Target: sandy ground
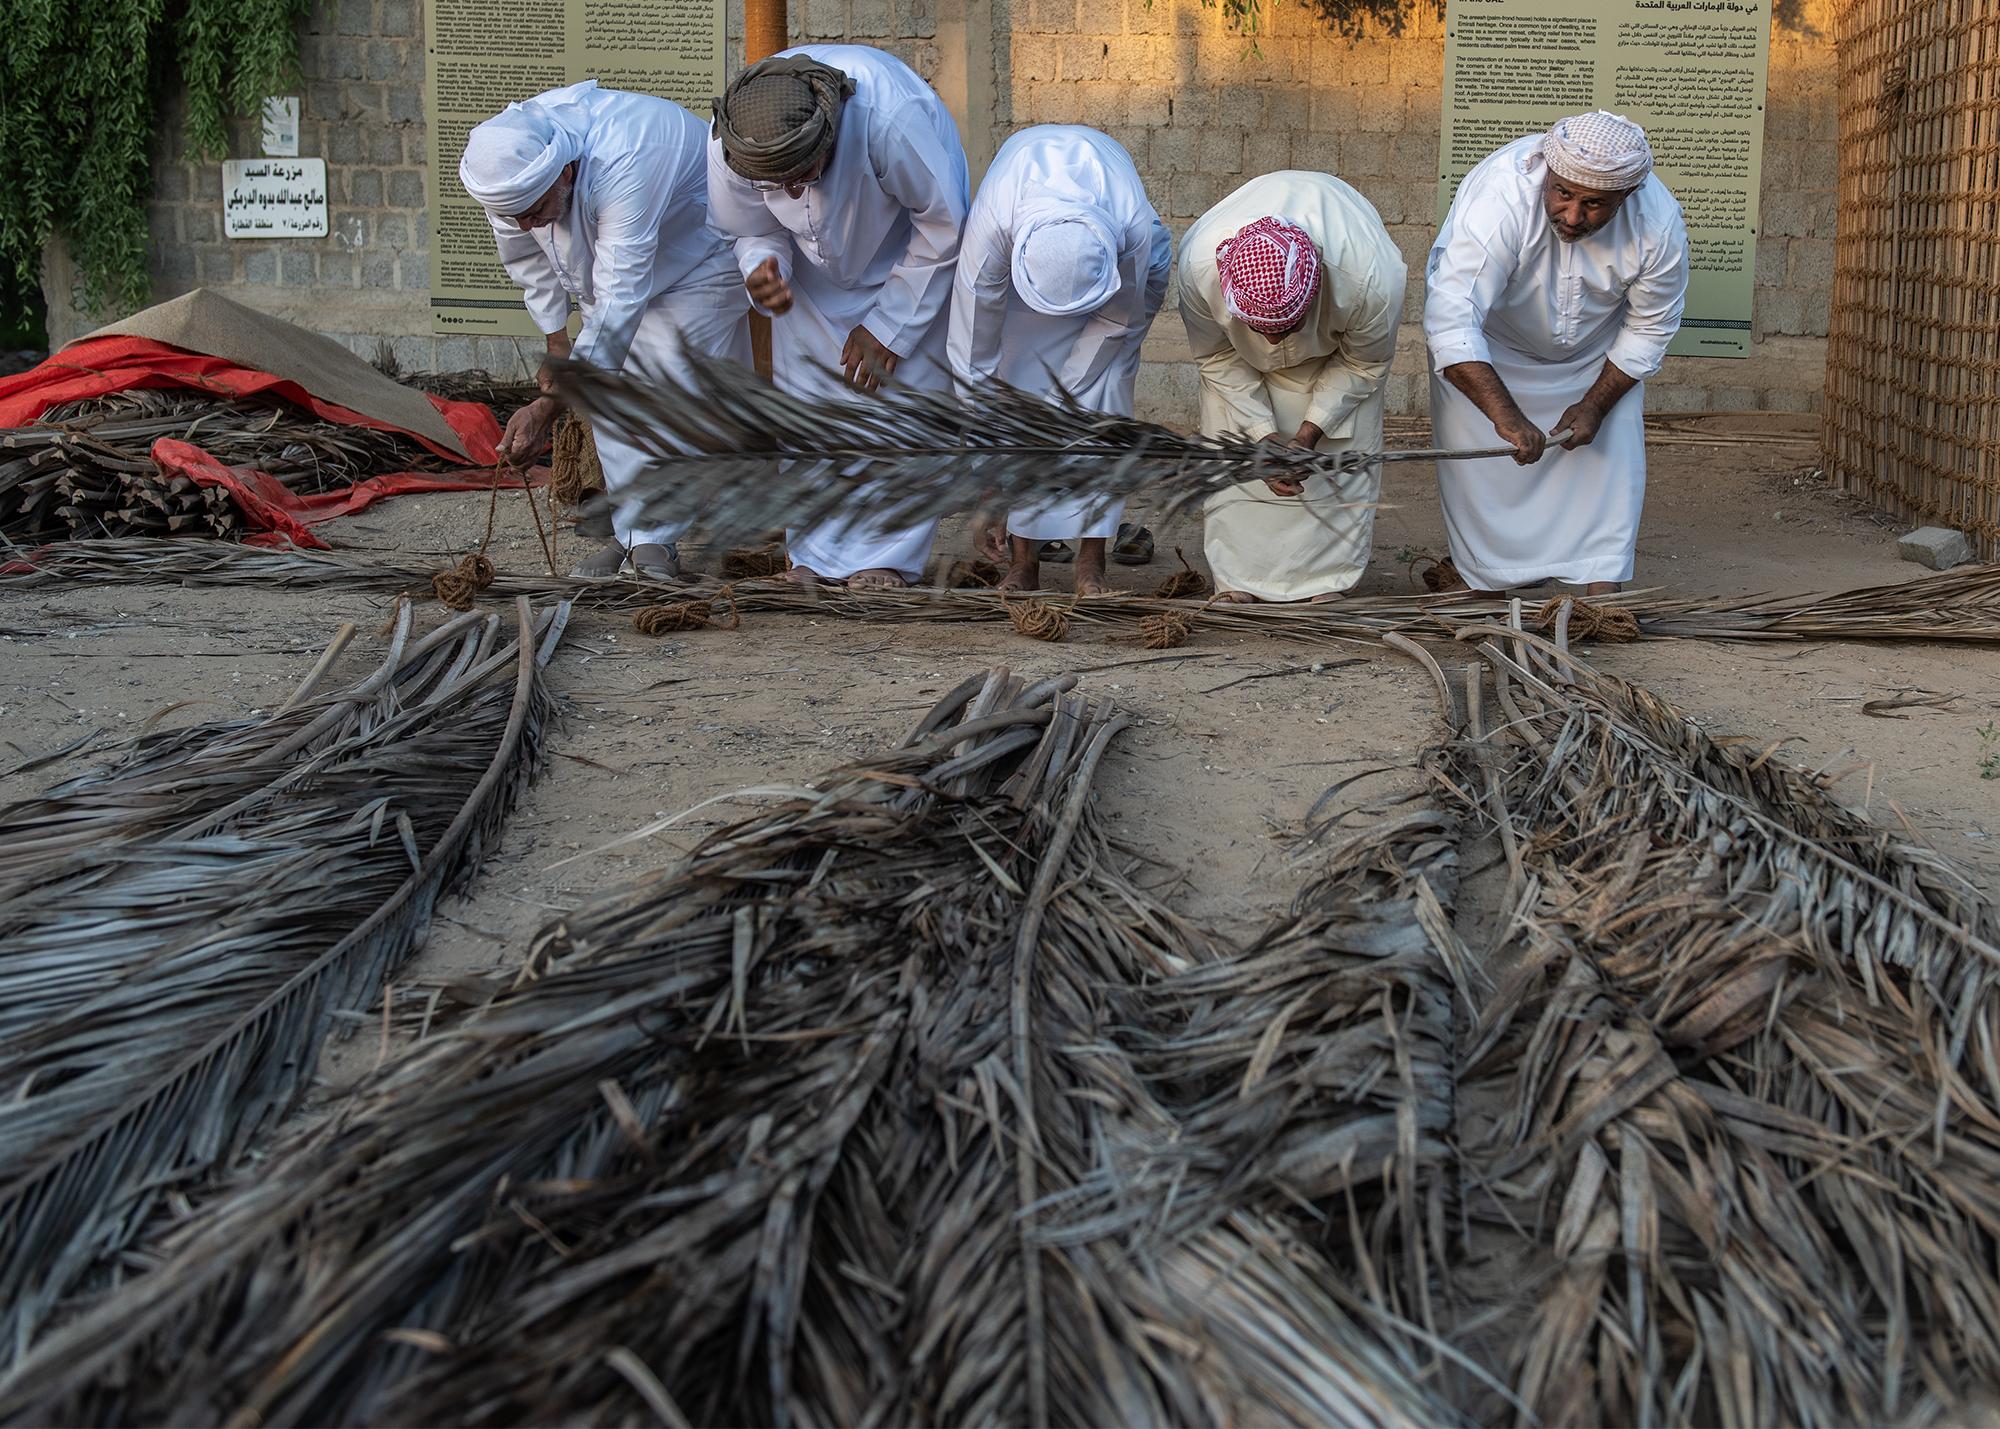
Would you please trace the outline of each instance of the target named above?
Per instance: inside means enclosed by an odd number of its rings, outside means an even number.
[[[756,616],[740,630],[644,639],[621,617],[580,611],[549,675],[566,708],[548,769],[511,820],[501,848],[466,897],[446,902],[426,948],[400,975],[404,985],[509,971],[542,921],[664,863],[746,806],[713,803],[652,838],[604,848],[637,828],[747,785],[801,780],[899,737],[936,697],[974,671],[1001,663],[1033,676],[1093,667],[1086,684],[1144,716],[1098,779],[1107,810],[1133,846],[1155,857],[1183,912],[1221,928],[1244,931],[1287,903],[1306,876],[1282,842],[1328,785],[1361,771],[1409,769],[1435,731],[1429,681],[1407,660],[1263,638],[1201,637],[1166,660],[1089,630],[1051,646],[994,626],[871,626]],[[1752,645],[1664,642],[1597,648],[1599,666],[1645,683],[1717,732],[1790,742],[1789,757],[1808,768],[1856,767],[1835,791],[1881,820],[1903,822],[1994,890],[2000,884],[2000,781],[1981,779],[1981,758],[2000,749],[1978,731],[2000,719],[2000,650],[1921,644]],[[0,771],[102,730],[95,746],[31,772],[0,775],[0,800],[22,799],[95,764],[110,741],[147,726],[238,716],[281,703],[342,620],[363,628],[340,672],[373,668],[386,600],[321,592],[109,587],[0,594]],[[1911,579],[1925,572],[1895,559],[1893,527],[1825,490],[1811,475],[1812,447],[1764,442],[1656,446],[1637,583],[1700,596],[1826,590]],[[324,530],[341,546],[454,557],[478,542],[485,498],[424,496],[398,500]],[[1364,592],[1408,591],[1410,559],[1445,549],[1428,466],[1392,466]],[[532,570],[542,555],[520,499],[504,501],[492,554],[504,569]],[[1148,591],[1172,568],[1176,544],[1198,561],[1199,528],[1185,520],[1162,532],[1153,567],[1113,570],[1117,586]],[[1959,693],[1952,706],[1895,719],[1863,715],[1862,701],[1912,691]],[[335,1046],[324,1072],[336,1083],[371,1065],[379,1053],[373,1036]],[[688,546],[689,565],[711,569],[717,554]],[[559,555],[566,566],[585,545],[567,532]],[[1714,418],[1704,429],[1724,434],[1745,424]],[[956,523],[942,540],[963,546]]]

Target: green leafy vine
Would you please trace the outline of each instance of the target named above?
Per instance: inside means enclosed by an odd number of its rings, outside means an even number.
[[[142,306],[148,298],[146,201],[151,188],[150,151],[169,74],[187,91],[187,152],[196,159],[218,158],[227,153],[227,121],[298,80],[299,23],[311,0],[184,0],[170,17],[167,0],[11,0],[6,43],[0,50],[0,270],[12,280],[0,300],[16,311],[39,274],[42,249],[54,234],[64,235],[81,275],[81,302],[92,311]]]

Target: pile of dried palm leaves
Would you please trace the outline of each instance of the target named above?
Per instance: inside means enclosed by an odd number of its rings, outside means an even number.
[[[2000,1381],[2000,921],[1973,884],[1934,854],[1862,820],[1765,752],[1722,747],[1657,697],[1574,663],[1560,643],[1496,625],[1478,645],[1487,682],[1469,674],[1464,730],[1442,753],[1441,786],[1492,821],[1504,844],[1519,968],[1507,994],[1489,1007],[1473,1058],[1503,1084],[1491,1133],[1471,1149],[1481,1209],[1503,1224],[1531,1228],[1553,1264],[1526,1333],[1503,1353],[1522,1401],[1543,1423],[1885,1423],[1964,1417],[1970,1393]]]
[[[156,1212],[206,1188],[302,1096],[333,1019],[366,1004],[421,941],[437,897],[475,871],[538,759],[550,702],[539,674],[568,620],[566,606],[535,616],[523,599],[511,643],[497,616],[463,615],[413,639],[410,606],[400,607],[388,656],[372,675],[338,695],[313,695],[351,630],[344,631],[287,705],[270,715],[145,736],[120,763],[0,812],[0,1126],[0,1359],[17,1356],[70,1296],[119,1278],[123,1258]]]
[[[1834,594],[1668,599],[1641,590],[1587,602],[1550,602],[1528,613],[1535,627],[1552,633],[1559,619],[1579,628],[1591,609],[1629,612],[1641,636],[1764,641],[1819,639],[1932,640],[2000,644],[2000,566],[1984,566]],[[0,569],[0,589],[62,583],[160,583],[205,586],[341,587],[349,590],[416,594],[429,590],[432,566],[293,550],[269,550],[213,542],[76,541],[21,552]],[[1361,596],[1321,605],[1228,605],[1123,594],[1061,603],[1074,627],[1133,633],[1149,618],[1169,613],[1187,620],[1190,633],[1258,634],[1305,640],[1374,641],[1387,632],[1447,637],[1468,624],[1507,618],[1514,604],[1505,598],[1459,594],[1440,596]],[[742,615],[792,614],[870,622],[1006,623],[1017,601],[992,590],[925,588],[863,592],[830,585],[807,590],[785,580],[729,583],[725,602]],[[502,571],[488,590],[493,597],[561,598],[597,608],[634,609],[677,598],[715,600],[724,588],[699,581],[676,586],[633,580],[581,581]]]
[[[334,491],[374,475],[408,471],[446,471],[460,468],[403,433],[327,421],[287,401],[252,397],[230,398],[184,389],[136,389],[55,406],[31,426],[0,431],[0,536],[26,544],[77,537],[229,536],[241,530],[241,517],[225,492],[160,470],[151,457],[153,443],[165,437],[193,443],[226,465],[256,468],[302,496]],[[401,375],[399,381],[435,396],[488,403],[501,422],[538,391],[532,384],[501,382],[482,371]]]
[[[546,929],[516,987],[394,1063],[336,1114],[156,1248],[161,1263],[44,1340],[0,1388],[0,1414],[59,1420],[873,1422],[1454,1422],[1430,1330],[1448,1207],[1449,1000],[1471,988],[1445,912],[1456,878],[1450,828],[1421,813],[1331,840],[1296,912],[1242,951],[1187,926],[1133,881],[1094,807],[1091,785],[1126,718],[1071,692],[1074,676],[1029,686],[999,670],[956,689],[897,748],[798,788],[765,790],[773,806],[710,836],[681,866]]]

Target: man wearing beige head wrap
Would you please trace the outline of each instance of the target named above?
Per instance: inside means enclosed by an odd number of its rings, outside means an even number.
[[[1560,119],[1548,132],[1517,139],[1484,160],[1465,177],[1430,253],[1424,322],[1431,355],[1432,423],[1440,447],[1488,447],[1495,433],[1516,449],[1512,456],[1440,464],[1440,497],[1457,574],[1474,589],[1495,590],[1559,579],[1602,594],[1631,578],[1644,488],[1643,380],[1657,373],[1681,319],[1688,279],[1687,237],[1679,205],[1652,171],[1652,153],[1640,126],[1602,111]]]

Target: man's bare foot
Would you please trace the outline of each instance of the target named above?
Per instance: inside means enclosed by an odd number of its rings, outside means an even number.
[[[1223,603],[1236,604],[1248,604],[1261,603],[1260,598],[1243,591],[1230,590],[1217,592],[1214,599]]]
[[[786,573],[786,578],[804,587],[811,588],[826,582],[824,578],[815,571],[805,566],[793,564]]]
[[[1023,563],[1017,561],[1011,564],[1007,572],[996,584],[996,589],[1005,593],[1018,593],[1040,589],[1039,561],[1031,559]]]
[[[1584,593],[1586,597],[1600,597],[1618,593],[1620,589],[1620,584],[1616,582],[1591,582],[1586,585]]]
[[[905,588],[909,583],[899,572],[887,569],[874,568],[855,572],[847,578],[846,583],[850,590],[879,591]]]
[[[1107,541],[1102,538],[1087,538],[1080,541],[1075,566],[1075,591],[1078,596],[1098,596],[1108,594],[1110,590],[1106,576]]]
[[[1315,605],[1332,603],[1340,600],[1345,592],[1323,592],[1310,597],[1307,603]]]

